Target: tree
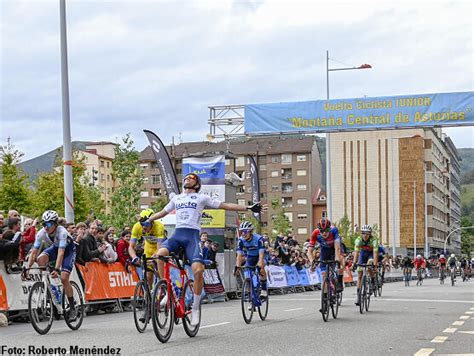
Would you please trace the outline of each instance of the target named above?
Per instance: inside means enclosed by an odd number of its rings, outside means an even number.
[[[57,168],[51,172],[39,175],[36,181],[36,190],[33,196],[33,215],[39,217],[46,210],[54,210],[64,217],[64,169],[59,156],[56,163]],[[100,213],[104,210],[105,206],[98,188],[89,186],[84,162],[84,158],[80,157],[79,151],[73,151],[73,180],[74,202],[74,209],[75,221],[85,221],[88,217],[91,210]]]
[[[474,228],[470,228],[472,229],[465,229],[461,230],[461,253],[468,256],[470,258],[471,258],[471,254],[474,250]],[[467,227],[474,226],[474,222],[467,217],[462,217],[461,222],[461,227]]]
[[[353,224],[349,219],[347,215],[345,215],[334,225],[336,225],[339,231],[340,236],[342,237],[344,242],[348,248],[353,249],[354,247],[355,241],[359,236],[355,231],[354,233],[354,228]]]
[[[158,212],[162,210],[166,205],[168,202],[168,200],[167,199],[163,197],[159,197],[158,199],[151,204],[151,209],[152,209],[156,212]]]
[[[111,213],[109,221],[112,225],[120,229],[126,226],[131,226],[136,220],[136,215],[138,212],[138,205],[140,197],[141,187],[144,180],[143,173],[138,164],[139,158],[139,153],[134,149],[133,142],[128,133],[122,140],[122,144],[115,148],[115,158],[112,165],[113,173],[118,185],[112,196]]]
[[[286,234],[291,231],[291,226],[290,222],[288,218],[285,214],[285,210],[280,204],[278,200],[279,199],[273,199],[271,203],[272,211],[273,209],[274,214],[272,214],[273,225],[273,229],[274,231],[275,229],[278,234]]]
[[[26,213],[30,211],[30,204],[31,192],[28,186],[27,176],[21,172],[17,166],[24,154],[17,149],[16,150],[9,137],[6,145],[0,145],[0,152],[1,175],[0,190],[0,210],[9,210],[13,209],[18,211],[21,213]]]

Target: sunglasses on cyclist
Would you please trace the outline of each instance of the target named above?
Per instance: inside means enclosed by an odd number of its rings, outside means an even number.
[[[323,230],[319,230],[322,232],[320,233],[326,233],[330,231],[330,228],[327,228]]]
[[[197,180],[198,179],[197,175],[193,174],[189,174],[185,176],[185,179],[190,178],[194,180]]]
[[[142,221],[144,222],[140,222],[141,226],[144,227],[149,227],[153,224],[149,221]]]
[[[239,231],[243,234],[246,234],[251,232],[251,230],[245,229]]]
[[[56,225],[56,223],[54,222],[43,222],[43,227],[50,228]]]

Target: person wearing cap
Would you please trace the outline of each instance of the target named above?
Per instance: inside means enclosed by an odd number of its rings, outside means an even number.
[[[139,244],[144,240],[144,253],[147,258],[150,258],[154,256],[165,239],[165,232],[164,225],[159,221],[154,221],[152,222],[148,220],[155,212],[151,209],[145,209],[140,212],[138,221],[133,225],[130,242],[128,249],[129,255],[131,259],[131,263],[136,266],[140,266],[140,258],[137,254],[136,249],[137,244]],[[148,266],[149,264],[150,269],[147,268],[146,274],[149,285],[153,286],[154,271],[157,270],[156,265],[154,261],[149,261]]]

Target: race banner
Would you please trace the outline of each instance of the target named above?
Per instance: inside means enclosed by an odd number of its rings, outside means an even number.
[[[201,221],[201,227],[204,228],[224,228],[225,226],[225,210],[219,209],[213,210],[215,209],[205,209],[202,214]]]
[[[226,291],[225,290],[218,272],[217,269],[205,269],[203,274],[204,280],[204,289],[207,294],[216,294],[223,293]]]
[[[208,195],[212,198],[218,200],[225,201],[225,185],[203,185],[200,192],[204,194]]]
[[[327,100],[282,103],[254,104],[245,106],[245,133],[250,135],[284,133],[307,133],[332,132],[354,130],[392,129],[443,126],[474,126],[474,91],[465,92],[425,94],[366,98]]]
[[[150,143],[151,148],[155,157],[156,162],[166,189],[168,197],[172,198],[171,197],[175,194],[179,194],[179,187],[177,179],[169,156],[165,146],[156,134],[148,130],[144,130],[145,133]]]
[[[255,160],[252,156],[248,155],[249,160],[250,164],[250,175],[252,191],[252,203],[254,204],[260,201],[260,188],[258,170],[257,164]],[[255,217],[258,221],[261,221],[261,214],[259,213],[253,213]]]
[[[273,288],[283,288],[288,286],[285,271],[283,267],[271,265],[269,266],[265,266],[265,269],[267,273],[268,283],[268,287]]]
[[[182,171],[184,176],[189,173],[194,173],[198,175],[201,179],[203,185],[225,185],[225,155],[219,155],[217,156],[200,158],[194,157],[184,158]]]
[[[314,271],[309,270],[311,269],[306,269],[307,274],[309,283],[311,285],[315,285],[320,284],[321,280],[319,271],[320,271],[319,267]]]
[[[300,285],[306,286],[310,285],[306,268],[302,268],[302,269],[298,271],[298,275],[300,283]]]
[[[298,276],[298,272],[294,266],[286,266],[285,264],[284,269],[286,274],[288,287],[289,286],[296,286],[300,284]]]
[[[133,297],[135,287],[139,279],[135,269],[132,269],[132,273],[128,273],[122,264],[117,262],[112,264],[105,264],[98,262],[89,262],[84,266],[76,264],[76,266],[79,270],[85,283],[85,297],[86,301],[113,299],[128,298]]]

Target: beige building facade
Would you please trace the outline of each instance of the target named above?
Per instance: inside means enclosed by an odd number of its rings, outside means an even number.
[[[407,129],[403,130],[385,130],[337,133],[331,134],[330,144],[331,170],[331,192],[327,192],[332,205],[331,218],[336,222],[346,214],[356,229],[365,224],[377,225],[381,240],[385,246],[396,248],[396,253],[414,252],[415,246],[418,253],[424,253],[425,237],[427,235],[430,254],[440,252],[450,228],[449,154],[440,129]]]

